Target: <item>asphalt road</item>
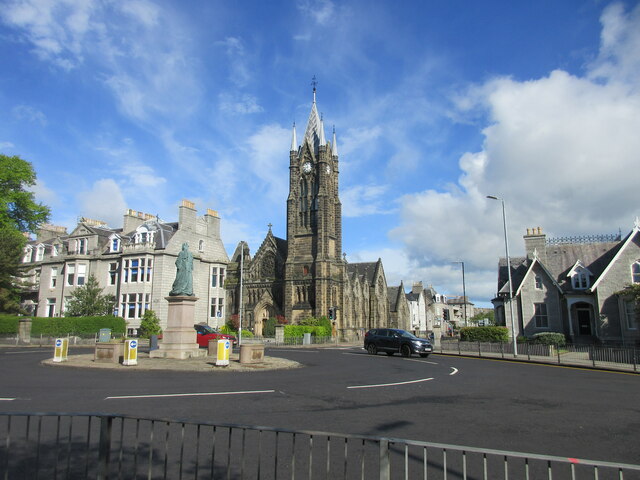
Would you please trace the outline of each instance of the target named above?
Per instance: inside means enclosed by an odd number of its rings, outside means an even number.
[[[43,366],[39,361],[52,357],[52,349],[0,348],[0,412],[95,412],[252,425],[393,437],[494,449],[640,464],[640,376],[635,375],[501,361],[432,355],[426,359],[367,355],[361,348],[267,349],[266,355],[285,357],[302,363],[305,367],[291,370],[234,373],[217,372],[122,371]]]

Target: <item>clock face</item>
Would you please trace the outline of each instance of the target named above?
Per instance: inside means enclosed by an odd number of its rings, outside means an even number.
[[[305,162],[302,167],[303,172],[306,173],[310,173],[312,169],[312,164],[309,162]]]

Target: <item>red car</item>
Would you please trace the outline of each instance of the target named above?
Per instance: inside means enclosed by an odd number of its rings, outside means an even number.
[[[234,335],[224,334],[218,332],[208,325],[196,324],[194,327],[197,333],[197,342],[199,347],[203,347],[207,348],[210,340],[222,340],[229,339],[234,347],[237,343],[237,339]]]

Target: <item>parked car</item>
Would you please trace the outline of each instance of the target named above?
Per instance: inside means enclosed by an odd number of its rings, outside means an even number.
[[[221,333],[211,327],[207,325],[199,324],[195,324],[194,327],[197,333],[197,342],[200,347],[208,347],[209,341],[212,340],[222,340],[226,339],[230,340],[234,347],[237,343],[237,339],[234,335],[226,334]]]
[[[408,357],[415,353],[422,357],[426,357],[433,352],[433,346],[429,340],[417,337],[411,333],[401,329],[379,328],[369,330],[365,335],[364,342],[364,347],[369,354],[375,355],[379,352],[384,352],[390,356],[396,353],[401,353],[403,356]]]

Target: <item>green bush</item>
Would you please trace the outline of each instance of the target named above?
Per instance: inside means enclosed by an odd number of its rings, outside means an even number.
[[[149,338],[153,335],[160,335],[162,332],[159,319],[153,310],[146,310],[141,321],[140,328],[139,337],[144,338]]]
[[[7,315],[0,315],[0,334],[16,334],[18,331],[19,318],[32,318],[32,323],[31,334],[34,336],[60,336],[75,335],[84,336],[96,334],[103,328],[109,328],[116,335],[124,335],[126,332],[126,324],[125,320],[119,317],[109,316],[87,317],[22,317]]]
[[[489,326],[484,326],[480,327],[464,327],[460,329],[460,337],[462,341],[477,342],[494,342],[505,343],[509,341],[508,330],[506,327]]]
[[[561,333],[551,332],[541,332],[533,335],[532,339],[532,343],[549,345],[564,346],[566,343],[566,339],[565,335]]]
[[[284,325],[284,334],[285,338],[299,338],[303,337],[305,333],[309,333],[313,336],[323,337],[324,336],[331,336],[331,329],[324,326],[295,325],[294,325]]]
[[[274,337],[275,335],[275,327],[277,324],[277,319],[273,317],[270,317],[264,324],[262,333],[264,337]]]
[[[0,315],[0,334],[17,334],[18,328],[19,317],[12,315]]]

